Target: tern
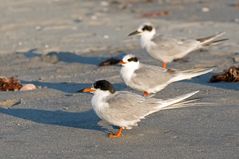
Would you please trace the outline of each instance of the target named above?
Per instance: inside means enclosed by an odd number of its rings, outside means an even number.
[[[179,108],[179,107],[189,103],[192,104],[189,100],[183,101],[192,96],[198,92],[198,91],[193,92],[176,97],[165,100],[153,98],[146,98],[143,96],[126,91],[116,91],[111,83],[105,80],[99,80],[94,83],[91,88],[84,88],[78,92],[86,92],[93,93],[93,96],[91,100],[92,107],[98,116],[100,118],[115,126],[119,126],[119,130],[115,133],[109,133],[108,136],[110,138],[117,138],[122,136],[122,131],[125,129],[130,129],[134,126],[137,126],[137,124],[140,120],[153,113],[166,109],[170,109]],[[193,101],[195,100],[190,100]]]
[[[193,78],[210,72],[213,71],[213,68],[196,68],[187,70],[179,71],[181,70],[168,69],[153,65],[144,64],[140,62],[138,58],[134,55],[133,54],[129,54],[124,56],[122,60],[119,62],[122,66],[120,72],[120,74],[122,78],[126,85],[136,90],[144,92],[144,96],[148,96],[152,93],[156,93],[163,89],[168,85],[171,83],[179,81]]]
[[[221,39],[217,40],[218,37],[222,36],[225,32],[221,32],[217,34],[211,36],[195,39],[189,39],[175,38],[169,37],[162,35],[156,35],[156,30],[154,26],[150,23],[145,23],[141,25],[140,25],[138,29],[135,31],[130,33],[128,36],[136,35],[140,35],[140,43],[142,48],[146,49],[149,55],[158,60],[162,61],[163,63],[163,68],[167,68],[167,63],[169,63],[176,59],[179,59],[185,56],[191,52],[199,49],[209,45],[216,44],[222,41],[229,40],[227,39]]]

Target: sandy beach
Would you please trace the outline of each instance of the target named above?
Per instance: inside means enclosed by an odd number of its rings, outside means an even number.
[[[71,159],[95,158],[99,159],[112,158],[125,158],[136,159],[140,158],[181,159],[239,159],[239,102],[238,95],[239,87],[238,83],[208,83],[211,76],[216,73],[221,72],[231,66],[238,66],[238,62],[234,59],[239,56],[239,1],[233,0],[177,0],[173,1],[165,0],[122,0],[110,0],[106,1],[92,0],[88,1],[84,0],[0,0],[0,17],[1,21],[0,30],[0,76],[15,77],[24,84],[33,83],[39,88],[33,91],[18,91],[0,92],[0,102],[7,100],[17,100],[18,104],[8,108],[0,104],[0,159],[14,158],[21,159],[41,159],[45,158],[58,159]],[[201,103],[211,103],[198,106],[161,111],[151,115],[141,122],[139,126],[124,132],[123,138],[112,140],[107,137],[107,131],[114,131],[113,127],[98,118],[92,109],[90,102],[92,95],[88,94],[76,93],[80,89],[89,86],[96,80],[105,79],[113,83],[117,90],[126,90],[139,93],[127,87],[119,76],[120,66],[97,67],[99,63],[108,58],[122,55],[124,53],[135,53],[143,62],[162,66],[160,62],[149,56],[139,45],[139,37],[127,37],[129,33],[135,30],[139,24],[149,21],[157,27],[158,33],[194,38],[202,37],[225,31],[224,37],[230,39],[221,44],[193,52],[186,57],[186,61],[180,61],[169,64],[169,68],[186,69],[203,66],[207,67],[216,66],[215,71],[200,77],[171,84],[163,90],[156,94],[155,97],[165,99],[193,91],[200,91],[195,97],[200,99]]]

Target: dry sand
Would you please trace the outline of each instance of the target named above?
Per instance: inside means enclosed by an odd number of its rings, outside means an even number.
[[[239,2],[222,0],[215,1],[197,0],[180,0],[174,1],[160,0],[153,3],[149,2],[131,0],[131,5],[128,1],[66,0],[0,0],[0,17],[1,21],[0,32],[0,68],[1,76],[15,76],[23,83],[33,83],[42,88],[34,91],[20,92],[1,92],[0,101],[12,99],[22,101],[10,109],[0,108],[0,159],[16,158],[20,159],[33,158],[49,158],[53,159],[64,158],[156,158],[201,159],[205,158],[226,159],[239,159],[239,101],[238,97],[239,84],[227,83],[210,84],[208,81],[212,73],[195,79],[172,84],[164,90],[157,94],[156,97],[168,98],[195,90],[201,90],[197,96],[204,102],[213,102],[214,104],[158,112],[143,120],[137,128],[125,132],[121,139],[111,140],[106,137],[107,130],[114,130],[106,123],[100,121],[91,109],[90,100],[92,96],[88,94],[77,94],[76,91],[88,86],[97,79],[106,79],[114,83],[118,90],[131,90],[125,86],[119,76],[119,66],[97,68],[97,64],[108,57],[116,56],[123,52],[132,52],[138,55],[143,62],[160,65],[160,63],[147,55],[144,50],[140,49],[137,37],[130,38],[126,35],[143,22],[150,21],[158,27],[160,33],[189,37],[201,37],[223,31],[230,40],[220,45],[204,50],[195,52],[186,57],[189,62],[176,62],[169,64],[171,68],[185,69],[200,66],[217,66],[216,73],[232,65],[238,65],[232,59],[239,50],[239,8],[234,5]],[[142,17],[143,14],[159,11],[168,10],[170,15],[161,17],[147,18]],[[41,56],[53,51],[59,52],[57,54],[53,52],[51,57]]]

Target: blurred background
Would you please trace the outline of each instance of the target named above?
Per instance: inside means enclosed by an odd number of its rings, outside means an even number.
[[[239,25],[239,1],[235,0],[145,0],[39,0],[0,0],[0,17],[1,21],[0,32],[0,54],[26,51],[30,49],[37,48],[47,52],[52,50],[57,51],[89,52],[98,50],[108,50],[114,48],[122,49],[122,47],[132,49],[132,44],[128,41],[127,34],[134,29],[141,23],[147,21],[151,21],[157,26],[162,25],[161,31],[166,32],[171,29],[169,27],[177,23],[190,22],[192,27],[193,22],[201,22],[205,21],[212,22],[212,25],[205,26],[203,29],[210,32],[211,28],[215,22],[225,24],[230,23]],[[170,24],[161,20],[171,21],[175,23]]]

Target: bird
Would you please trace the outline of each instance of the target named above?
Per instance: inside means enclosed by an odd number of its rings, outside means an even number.
[[[140,43],[142,48],[146,49],[147,53],[154,58],[163,62],[162,68],[166,68],[168,63],[172,62],[174,60],[182,58],[191,52],[205,47],[214,44],[216,44],[222,41],[229,40],[227,39],[221,39],[217,40],[217,38],[222,36],[225,32],[221,32],[211,36],[196,39],[192,39],[174,38],[168,36],[162,35],[156,35],[156,29],[151,23],[147,22],[139,26],[137,30],[132,32],[127,35],[129,36],[136,35],[140,35]]]
[[[112,132],[108,134],[108,138],[118,138],[122,136],[123,130],[128,129],[132,129],[132,127],[137,126],[141,119],[143,119],[147,116],[153,113],[157,112],[161,110],[178,108],[185,105],[189,104],[187,103],[194,104],[190,101],[195,101],[186,99],[188,98],[199,92],[200,91],[196,91],[179,96],[165,100],[154,98],[144,98],[146,97],[131,92],[125,91],[116,91],[113,86],[109,81],[105,80],[98,80],[90,87],[84,88],[78,92],[86,92],[93,93],[93,98],[92,96],[91,102],[93,109],[99,118],[106,121],[112,125],[119,127],[118,131],[115,133]],[[188,100],[184,101],[185,99]]]
[[[128,86],[136,90],[144,92],[144,96],[148,96],[152,93],[156,93],[163,89],[168,85],[171,83],[178,81],[189,79],[211,72],[215,68],[197,68],[180,71],[181,70],[169,69],[163,68],[158,66],[141,63],[137,57],[135,55],[131,54],[126,54],[119,63],[120,64],[122,65],[120,72],[121,77],[127,86]]]

